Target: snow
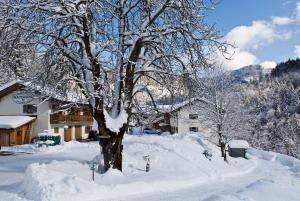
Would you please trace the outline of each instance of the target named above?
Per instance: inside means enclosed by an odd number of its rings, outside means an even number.
[[[41,133],[38,133],[39,138],[40,137],[43,136],[57,136],[61,135],[57,133],[53,133],[47,130],[45,130]]]
[[[46,140],[45,143],[46,144],[48,145],[56,143],[52,140]]]
[[[191,98],[176,104],[170,105],[157,105],[157,108],[163,112],[170,112],[175,111],[183,107],[192,105],[197,101],[202,102],[209,103],[209,101],[202,97],[198,97],[194,98]]]
[[[105,118],[107,129],[108,127],[111,131],[116,132],[118,133],[120,128],[124,125],[123,124],[127,122],[128,115],[124,109],[122,109],[120,113],[116,118],[112,118],[105,109],[104,112]]]
[[[248,142],[244,140],[231,140],[230,142],[229,140],[228,146],[231,148],[248,148],[250,147]]]
[[[0,128],[5,129],[10,129],[19,127],[35,119],[35,117],[25,116],[0,116]]]
[[[9,87],[14,85],[15,84],[19,84],[22,82],[19,80],[16,80],[9,82],[1,86],[0,87],[0,91],[1,91]]]
[[[123,167],[123,172],[111,169],[104,174],[95,173],[95,181],[92,180],[91,164],[102,160],[98,142],[82,143],[74,141],[53,147],[36,148],[36,152],[29,154],[0,157],[0,200],[7,201],[27,200],[40,201],[55,201],[70,200],[74,201],[109,200],[135,201],[168,200],[222,201],[231,200],[236,201],[247,200],[252,201],[281,200],[297,201],[300,195],[300,161],[294,158],[271,152],[265,152],[250,148],[248,152],[250,160],[229,157],[228,163],[224,162],[220,154],[219,148],[195,134],[178,134],[165,136],[151,135],[126,135],[124,140]],[[146,162],[143,158],[150,154],[150,172],[145,172]],[[204,150],[208,150],[213,154],[210,162],[203,154]],[[28,145],[22,145],[23,149],[34,150]]]
[[[124,155],[125,163],[125,168],[123,173],[116,170],[109,170],[105,175],[96,174],[95,178],[96,182],[91,182],[91,172],[87,163],[79,163],[75,161],[52,162],[48,164],[40,164],[36,163],[29,166],[26,171],[22,186],[22,191],[26,193],[30,199],[45,201],[50,200],[67,200],[72,194],[76,193],[76,200],[81,200],[89,195],[93,195],[97,198],[113,198],[115,194],[130,195],[137,193],[131,189],[140,189],[139,193],[159,192],[162,188],[169,190],[175,189],[181,186],[187,186],[206,182],[211,180],[229,177],[251,171],[255,164],[252,161],[231,159],[231,164],[224,163],[221,157],[219,157],[219,149],[198,137],[192,135],[188,136],[178,135],[176,136],[166,136],[162,138],[158,138],[145,136],[141,137],[133,136],[127,137],[127,144]],[[210,149],[213,153],[212,161],[208,161],[203,154],[204,149]],[[145,172],[146,161],[142,158],[147,155],[150,155],[150,173]]]

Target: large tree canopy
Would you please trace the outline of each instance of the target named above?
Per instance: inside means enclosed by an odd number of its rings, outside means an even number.
[[[76,0],[7,0],[0,3],[3,10],[10,10],[13,14],[6,18],[6,22],[13,27],[20,29],[32,36],[37,53],[44,61],[43,81],[49,81],[59,87],[52,87],[57,90],[61,85],[78,87],[88,102],[99,127],[101,138],[100,142],[104,157],[105,169],[112,167],[122,170],[122,139],[127,128],[133,105],[133,96],[139,92],[148,92],[147,87],[142,85],[144,79],[149,79],[161,85],[172,86],[172,79],[176,76],[192,73],[196,69],[207,65],[208,61],[216,50],[224,50],[224,44],[219,42],[217,32],[214,27],[206,25],[205,18],[211,1],[198,0]],[[108,123],[111,119],[124,119],[118,129],[112,129]],[[127,118],[121,118],[120,114]]]

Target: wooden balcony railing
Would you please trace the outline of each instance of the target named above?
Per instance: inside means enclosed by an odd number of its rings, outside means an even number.
[[[51,115],[50,116],[50,124],[60,124],[77,123],[83,124],[86,123],[92,123],[93,121],[93,117],[90,115],[67,115],[57,114],[53,114]]]

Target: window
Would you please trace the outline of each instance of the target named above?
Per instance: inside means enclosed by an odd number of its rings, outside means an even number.
[[[189,128],[190,132],[198,132],[198,127],[191,127]]]
[[[30,114],[38,112],[37,111],[37,107],[33,105],[23,105],[23,113],[26,113]]]
[[[189,119],[198,119],[198,114],[189,114]]]
[[[85,126],[85,133],[89,133],[92,129],[92,127],[90,126]]]
[[[59,133],[59,128],[57,127],[54,128],[54,133]]]

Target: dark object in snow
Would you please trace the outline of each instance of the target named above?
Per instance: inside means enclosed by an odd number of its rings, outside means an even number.
[[[40,146],[44,145],[49,146],[55,146],[60,144],[61,142],[61,137],[58,135],[52,135],[50,132],[49,134],[45,133],[41,133],[42,134],[39,134],[38,139],[39,141],[35,142]]]
[[[92,141],[98,141],[99,139],[97,131],[93,130],[89,131],[88,139]]]
[[[211,154],[208,150],[204,150],[203,154],[204,154],[205,157],[211,161],[212,153]]]
[[[96,180],[95,179],[95,174],[94,174],[96,167],[96,165],[94,161],[93,160],[90,164],[90,170],[92,170],[92,181]]]
[[[246,151],[249,147],[249,145],[247,141],[241,140],[231,140],[228,144],[228,151],[230,156],[233,157],[238,158],[236,157],[241,157],[246,158]]]
[[[31,143],[35,144],[35,142],[36,144],[38,140],[39,142],[39,137],[33,137],[30,142]]]
[[[162,133],[160,131],[155,129],[149,128],[145,128],[143,132],[143,133],[148,134],[155,134],[159,135]]]
[[[232,148],[228,146],[228,151],[230,156],[233,157],[238,158],[236,157],[241,157],[246,158],[246,152],[247,148]]]
[[[146,160],[147,160],[146,169],[145,171],[148,172],[150,171],[150,155],[146,155],[148,156],[143,156],[143,159]]]

